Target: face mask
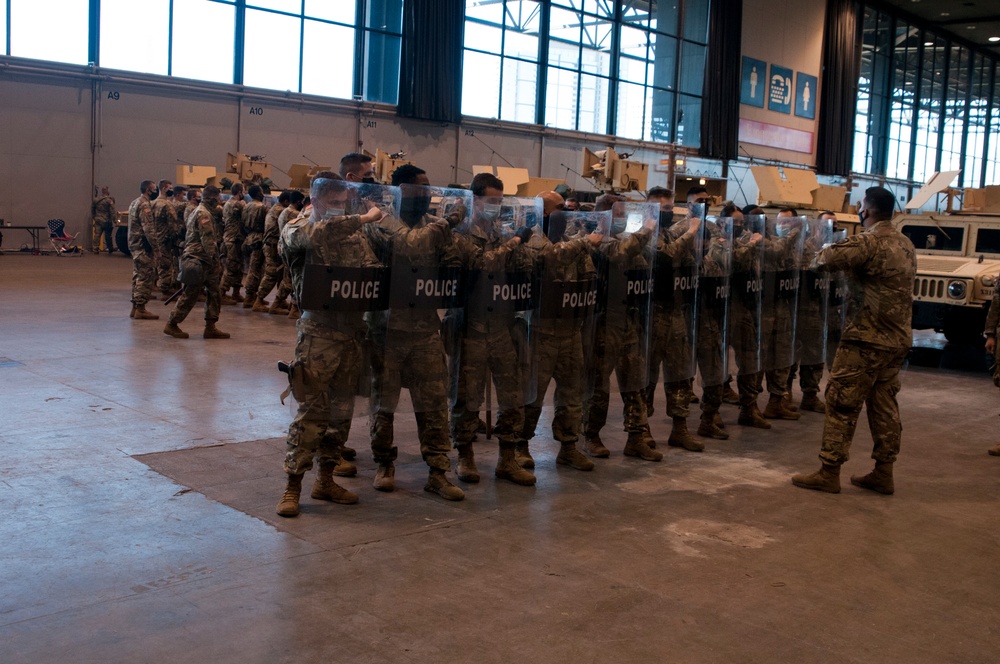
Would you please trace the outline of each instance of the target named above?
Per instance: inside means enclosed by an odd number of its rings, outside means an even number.
[[[375,184],[376,182],[375,178],[373,177],[365,177],[361,179],[361,182],[367,184]]]
[[[627,220],[623,219],[621,220],[616,220],[612,223],[611,230],[613,235],[618,235],[624,232],[627,226]]]
[[[481,212],[481,218],[487,222],[493,222],[498,218],[501,208],[500,204],[486,204]]]
[[[155,200],[158,196],[158,190],[153,190],[147,193],[150,200]]]
[[[868,210],[861,210],[858,214],[859,220],[863,223],[868,219],[869,215],[870,214],[866,211]]]
[[[667,227],[673,223],[673,216],[674,214],[672,210],[665,211],[661,211],[659,214],[659,225],[662,227]]]
[[[172,189],[168,189],[166,193],[166,197],[172,197],[174,196],[174,192]]]
[[[776,235],[781,238],[787,237],[789,233],[789,227],[784,225],[777,225],[775,229]]]
[[[344,216],[345,212],[345,208],[341,207],[334,208],[328,208],[322,215],[321,219],[326,220],[336,217]]]
[[[418,220],[424,216],[429,210],[431,199],[428,197],[421,196],[419,197],[413,197],[403,198],[401,202],[401,215],[405,222],[407,218],[414,221]]]

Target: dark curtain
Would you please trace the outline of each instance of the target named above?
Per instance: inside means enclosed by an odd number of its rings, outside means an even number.
[[[853,147],[862,38],[862,22],[859,18],[860,8],[858,0],[827,0],[822,61],[821,96],[819,107],[819,119],[817,143],[817,171],[822,174],[848,176],[850,172],[853,159]]]
[[[701,113],[701,146],[698,153],[704,156],[726,160],[735,160],[738,155],[738,136],[741,72],[742,0],[712,0],[710,8],[708,46]]]
[[[461,94],[464,12],[464,0],[406,0],[403,9],[403,42],[400,66],[399,94],[397,112],[398,116],[443,122],[459,122],[461,118]]]

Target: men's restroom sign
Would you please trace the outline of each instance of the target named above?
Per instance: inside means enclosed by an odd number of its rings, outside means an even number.
[[[742,57],[742,64],[741,103],[747,105],[761,108],[765,107],[765,97],[767,93],[767,81],[766,76],[767,66],[766,62],[745,56]]]
[[[817,97],[816,93],[817,81],[817,77],[797,72],[796,75],[796,89],[794,113],[796,116],[808,119],[815,119],[816,115],[816,107]]]
[[[792,109],[793,93],[792,78],[793,70],[771,64],[767,87],[768,109],[772,111],[790,114]]]

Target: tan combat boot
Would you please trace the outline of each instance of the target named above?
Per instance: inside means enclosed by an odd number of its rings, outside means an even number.
[[[293,302],[290,307],[288,315],[289,318],[297,320],[301,317],[301,312],[297,305]]]
[[[584,450],[589,456],[595,458],[610,458],[610,451],[604,444],[598,433],[594,435],[585,435]]]
[[[474,452],[471,443],[467,443],[457,446],[458,456],[457,476],[459,480],[469,483],[478,483],[480,480],[480,475],[475,464]]]
[[[649,446],[647,440],[652,438],[647,432],[633,432],[628,435],[626,444],[623,450],[624,456],[634,457],[649,461],[657,462],[662,461],[663,454]]]
[[[739,397],[738,393],[732,389],[731,385],[727,384],[724,387],[722,398],[723,403],[734,405],[740,405]]]
[[[334,468],[332,472],[334,476],[343,477],[355,477],[357,474],[357,466],[352,462],[342,458],[340,462]]]
[[[287,316],[290,311],[284,302],[276,298],[268,310],[268,313],[274,315],[283,315]]]
[[[303,474],[297,474],[293,475],[289,474],[287,477],[287,485],[282,497],[277,506],[277,514],[284,517],[293,517],[299,515],[299,503]]]
[[[139,304],[135,305],[134,304],[130,317],[137,320],[158,320],[159,316],[145,309],[145,304]]]
[[[208,339],[229,339],[231,335],[220,330],[216,327],[214,322],[207,322],[203,334],[203,338]]]
[[[798,412],[799,408],[794,405],[791,394],[790,390],[785,392],[782,398],[782,407],[786,410],[793,412]]]
[[[165,327],[163,331],[166,334],[175,338],[181,339],[185,339],[189,338],[189,334],[181,330],[176,324],[172,322],[168,322]]]
[[[704,444],[694,439],[690,434],[687,427],[687,421],[685,417],[673,417],[673,426],[668,441],[668,445],[674,447],[680,447],[686,450],[700,452],[704,450]]]
[[[535,469],[535,462],[529,451],[529,446],[527,441],[522,441],[517,444],[515,448],[515,460],[519,466],[525,469]]]
[[[356,457],[357,453],[355,449],[345,445],[341,449],[341,457],[346,460],[353,461]]]
[[[233,289],[231,298],[238,303],[242,303],[245,301],[244,297],[240,295],[240,286],[234,286]]]
[[[594,463],[585,457],[577,448],[575,442],[561,443],[561,448],[556,458],[557,465],[565,465],[581,471],[590,471],[594,469]]]
[[[720,440],[725,440],[729,438],[729,434],[723,429],[717,426],[715,422],[715,416],[718,414],[702,413],[701,420],[697,431],[697,435]]]
[[[264,313],[269,313],[269,303],[268,303],[260,297],[256,298],[251,306],[253,312]],[[246,306],[246,303],[243,304]]]
[[[866,475],[862,476],[853,476],[849,479],[853,485],[880,493],[886,495],[891,495],[894,493],[893,472],[893,463],[881,462],[876,462],[873,471]]]
[[[826,408],[824,402],[818,397],[817,393],[813,392],[804,393],[799,406],[799,411],[808,411],[820,413],[826,413]]]
[[[464,493],[461,489],[450,482],[446,476],[445,471],[437,468],[431,468],[429,474],[424,490],[431,493],[435,493],[445,499],[452,501],[460,501],[464,499]]]
[[[533,486],[536,482],[536,477],[529,471],[521,467],[517,462],[515,458],[515,448],[511,445],[502,445],[500,448],[500,453],[495,471],[495,477],[498,479],[504,479],[516,484],[524,486]]]
[[[763,429],[771,429],[772,425],[762,416],[755,401],[750,406],[742,407],[739,414],[737,423],[740,425]]]
[[[386,463],[380,463],[377,468],[375,476],[373,480],[373,488],[378,491],[387,492],[392,492],[394,489],[394,465],[391,461]]]
[[[802,474],[794,475],[791,479],[793,485],[803,488],[833,493],[840,493],[840,466],[827,464],[824,463],[820,470],[808,475]]]
[[[800,413],[788,410],[783,403],[783,396],[772,394],[763,413],[763,418],[774,419],[797,420],[801,417]]]
[[[316,479],[311,494],[313,499],[333,502],[339,504],[356,504],[359,499],[356,494],[340,486],[333,480],[336,464],[325,462],[320,464]]]
[[[994,456],[1000,456],[1000,444],[998,444],[988,450],[988,454]]]
[[[221,296],[220,303],[222,305],[234,305],[238,302],[227,294],[223,293]]]

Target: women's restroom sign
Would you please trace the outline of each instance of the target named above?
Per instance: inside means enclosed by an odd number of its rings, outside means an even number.
[[[797,72],[796,73],[796,89],[794,114],[799,117],[810,119],[815,119],[816,115],[816,97],[817,77]]]
[[[767,64],[763,61],[743,56],[742,64],[741,103],[760,108],[764,108],[767,86]]]
[[[793,93],[792,79],[793,73],[790,69],[771,64],[767,87],[768,105],[769,110],[786,114],[790,114],[792,109]]]

